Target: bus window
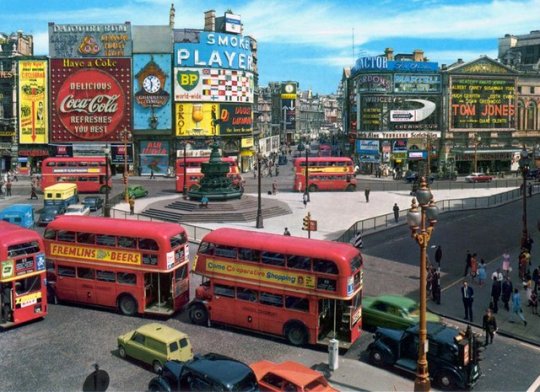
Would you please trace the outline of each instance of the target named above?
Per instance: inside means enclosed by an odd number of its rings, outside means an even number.
[[[158,245],[155,240],[151,239],[139,239],[139,249],[152,250],[157,250],[159,249]]]
[[[225,297],[234,298],[235,296],[235,291],[234,287],[225,285],[214,284],[214,294],[217,295]]]
[[[306,298],[302,298],[294,296],[285,296],[285,307],[289,309],[299,310],[302,311],[309,312],[309,300]]]
[[[157,265],[158,261],[158,258],[156,254],[147,254],[143,253],[142,256],[142,260],[143,264],[148,265]]]
[[[260,260],[260,251],[252,249],[246,248],[239,248],[238,251],[238,258],[243,261],[257,262],[257,264]]]
[[[233,247],[220,245],[216,245],[216,247],[214,251],[214,255],[217,256],[228,258],[236,259],[237,257],[237,248]]]
[[[87,244],[94,244],[95,242],[95,235],[92,233],[78,233],[77,236],[77,241],[78,243]]]
[[[307,270],[307,271],[311,270],[311,260],[309,257],[299,256],[294,256],[290,255],[288,256],[287,257],[287,267],[294,269]]]
[[[181,234],[171,237],[170,241],[171,247],[171,248],[175,248],[186,243],[187,241],[187,235],[184,234],[186,233],[181,233]]]
[[[256,302],[257,300],[257,292],[254,290],[243,288],[238,287],[237,290],[237,297],[238,299],[247,301],[252,302]]]
[[[262,262],[265,264],[273,265],[278,266],[285,266],[285,255],[279,253],[269,252],[262,252],[261,257]]]
[[[120,236],[119,238],[118,236],[118,245],[119,247],[128,248],[132,248],[132,249],[137,247],[137,243],[136,239],[137,238]]]
[[[214,253],[215,245],[211,243],[203,242],[202,241],[199,247],[198,252],[199,253],[209,255],[213,255]]]
[[[41,281],[40,276],[33,276],[21,280],[16,282],[15,283],[15,291],[17,295],[21,295],[32,291],[40,290],[41,288]]]
[[[313,267],[314,271],[324,273],[337,275],[338,271],[337,267],[334,262],[325,260],[319,260],[321,259],[317,260],[314,260]]]
[[[260,294],[260,298],[259,300],[261,304],[269,305],[277,307],[282,307],[283,300],[283,296],[281,295],[265,292],[261,292]]]
[[[116,246],[116,236],[106,235],[102,235],[98,234],[97,236],[96,234],[96,244],[99,245],[108,246],[112,247]]]
[[[136,275],[132,273],[128,273],[118,272],[117,277],[118,283],[133,285],[136,285]]]
[[[336,281],[337,280],[319,277],[317,279],[317,289],[328,291],[336,291],[337,285]]]
[[[115,282],[116,280],[115,273],[111,271],[96,270],[96,278],[98,281],[111,282]]]
[[[75,232],[69,231],[60,230],[59,232],[58,230],[58,241],[73,242],[75,242],[76,234]]]
[[[80,267],[78,268],[77,269],[77,277],[83,279],[87,279],[94,280],[95,278],[95,272],[93,269]]]
[[[75,268],[73,267],[68,266],[58,265],[58,274],[59,276],[68,277],[75,277]]]

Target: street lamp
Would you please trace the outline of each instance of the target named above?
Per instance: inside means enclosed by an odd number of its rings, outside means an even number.
[[[106,186],[105,187],[105,199],[103,211],[104,217],[110,217],[109,191],[109,159],[110,149],[108,145],[104,148],[105,162],[106,175],[105,182]]]
[[[410,228],[412,236],[420,247],[420,309],[419,340],[417,370],[414,386],[414,391],[430,391],[430,384],[427,357],[428,348],[426,315],[427,291],[427,250],[432,231],[436,222],[438,213],[438,209],[434,202],[432,194],[423,176],[419,189],[416,192],[416,199],[413,197],[411,208],[407,214],[407,222]]]
[[[260,229],[264,227],[263,224],[262,208],[261,201],[261,157],[260,146],[258,146],[257,157],[257,162],[258,196],[257,213],[256,220],[256,228]]]
[[[132,135],[130,131],[125,127],[120,133],[120,135],[124,144],[124,171],[123,175],[124,187],[124,198],[126,203],[129,203],[129,196],[128,191],[129,185],[129,181],[128,158],[128,149],[127,147],[128,141],[131,141]]]
[[[308,202],[310,202],[310,198],[308,186],[309,163],[308,159],[309,155],[309,143],[307,138],[306,136],[305,149],[305,186],[304,199]]]
[[[184,140],[183,142],[182,140],[183,154],[183,199],[187,199],[187,156],[186,158],[187,152],[187,147],[188,141]]]
[[[519,168],[520,168],[523,180],[522,187],[523,206],[522,213],[522,228],[521,247],[524,247],[527,243],[528,239],[527,216],[527,199],[526,195],[527,191],[527,176],[529,169],[530,161],[529,154],[524,145],[520,153]]]

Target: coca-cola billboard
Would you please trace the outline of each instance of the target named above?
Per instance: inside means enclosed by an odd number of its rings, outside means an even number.
[[[109,58],[105,59],[51,59],[51,94],[54,104],[51,118],[52,122],[51,138],[53,142],[78,141],[121,141],[120,131],[125,128],[131,129],[130,117],[131,107],[129,95],[130,87],[130,59],[120,59]]]

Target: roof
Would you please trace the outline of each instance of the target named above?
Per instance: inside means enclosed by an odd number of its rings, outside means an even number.
[[[244,363],[220,354],[209,353],[202,356],[197,356],[185,366],[202,373],[207,374],[209,378],[216,380],[226,385],[233,385],[245,378],[248,374],[253,372],[251,368]]]
[[[367,296],[363,298],[363,304],[365,305],[369,302],[376,301],[380,301],[396,305],[403,308],[409,308],[414,305],[418,305],[416,301],[407,297],[396,295],[382,295],[374,297]]]
[[[261,379],[267,372],[271,372],[285,379],[292,381],[298,385],[304,386],[319,378],[324,377],[322,374],[300,363],[292,361],[286,361],[278,364],[270,361],[265,361],[263,360],[250,365],[256,374],[257,379]]]
[[[36,231],[29,229],[10,223],[0,220],[0,244],[7,246],[25,241],[31,241],[38,240],[41,245],[42,238]]]
[[[140,327],[135,330],[140,333],[157,340],[167,343],[180,340],[180,339],[188,337],[185,333],[159,323],[150,323]]]
[[[73,183],[59,183],[52,185],[45,188],[43,192],[62,191],[67,190],[73,188],[73,187],[77,188],[77,185]]]
[[[33,209],[33,206],[30,204],[13,204],[2,209],[1,213],[16,212],[26,212]]]

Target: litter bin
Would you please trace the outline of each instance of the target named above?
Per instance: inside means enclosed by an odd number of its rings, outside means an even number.
[[[329,368],[333,371],[338,369],[339,365],[339,341],[336,339],[331,339],[329,342],[328,348],[328,352],[329,356],[328,355]]]

